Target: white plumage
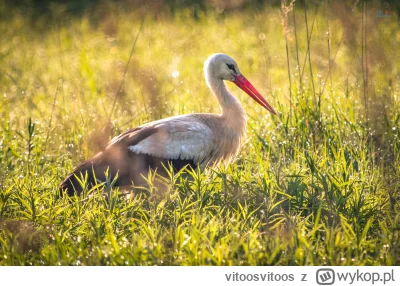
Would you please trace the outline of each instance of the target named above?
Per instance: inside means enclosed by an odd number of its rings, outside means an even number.
[[[128,147],[130,151],[139,154],[146,154],[167,159],[173,159],[192,160],[197,164],[203,164],[207,156],[212,153],[212,149],[215,144],[216,139],[214,134],[210,128],[205,124],[197,120],[191,115],[185,115],[176,117],[165,119],[144,125],[143,128],[151,126],[157,129],[157,132],[143,140],[138,144]]]

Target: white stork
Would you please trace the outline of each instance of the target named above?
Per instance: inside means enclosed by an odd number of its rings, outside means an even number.
[[[213,54],[204,63],[204,73],[207,84],[214,94],[218,101],[221,109],[221,114],[191,114],[171,117],[148,123],[125,132],[112,139],[106,148],[95,156],[78,166],[60,185],[61,190],[67,189],[68,195],[80,194],[82,190],[78,178],[86,173],[88,177],[87,181],[90,186],[96,184],[95,180],[106,181],[105,173],[108,168],[108,175],[113,178],[117,175],[115,186],[125,187],[133,185],[144,185],[143,176],[147,175],[150,169],[157,170],[157,174],[166,175],[164,167],[170,164],[178,171],[188,165],[194,168],[198,166],[203,169],[207,166],[212,166],[221,161],[229,162],[238,153],[241,143],[245,137],[247,120],[245,111],[237,98],[230,93],[225,85],[224,80],[232,81],[263,107],[272,113],[276,114],[274,110],[253,86],[241,73],[235,61],[230,57],[224,54]]]

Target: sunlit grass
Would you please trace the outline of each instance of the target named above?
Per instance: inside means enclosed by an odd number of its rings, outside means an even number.
[[[0,265],[346,265],[392,265],[400,263],[400,227],[399,58],[396,52],[400,37],[397,19],[369,19],[369,121],[365,119],[361,66],[360,11],[344,11],[334,5],[320,7],[310,42],[317,104],[314,100],[307,60],[302,83],[299,78],[307,48],[302,7],[298,7],[296,18],[301,68],[297,68],[293,20],[289,12],[288,39],[292,85],[293,106],[290,114],[286,53],[279,8],[274,7],[219,13],[211,9],[194,13],[192,9],[177,10],[173,14],[148,12],[112,118],[112,126],[107,124],[114,98],[119,86],[143,14],[111,5],[104,11],[75,17],[54,6],[52,17],[27,18],[17,11],[10,11],[9,19],[0,21],[0,165]],[[202,174],[193,172],[193,181],[171,174],[167,190],[159,190],[149,177],[150,187],[128,197],[117,189],[108,188],[106,195],[98,187],[79,198],[59,197],[57,186],[73,167],[99,150],[114,135],[145,122],[173,115],[197,112],[220,112],[205,84],[202,65],[208,54],[222,51],[236,59],[243,73],[280,113],[273,118],[233,85],[227,85],[240,98],[249,115],[248,138],[236,161],[228,167],[222,166]],[[327,35],[329,21],[332,60],[337,51],[330,80]],[[309,27],[313,19],[314,7],[309,7]],[[2,14],[9,9],[2,4]]]

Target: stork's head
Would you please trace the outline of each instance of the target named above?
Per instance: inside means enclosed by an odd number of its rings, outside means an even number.
[[[277,114],[274,110],[261,95],[246,78],[242,75],[236,62],[232,58],[225,54],[220,53],[209,56],[204,65],[204,70],[206,81],[209,86],[212,86],[212,82],[215,80],[228,80],[233,82],[240,88],[244,91],[258,103],[273,114]]]
[[[205,63],[204,69],[207,82],[212,77],[224,80],[234,81],[236,75],[240,75],[240,71],[236,63],[232,58],[227,55],[219,53],[220,54],[214,54],[208,57]]]

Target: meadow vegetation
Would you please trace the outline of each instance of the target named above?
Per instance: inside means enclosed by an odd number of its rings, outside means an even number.
[[[72,14],[63,5],[51,5],[46,15],[36,15],[0,1],[0,178],[0,265],[400,265],[400,89],[399,18],[394,12],[387,17],[379,17],[378,11],[384,9],[379,2],[311,2],[305,7],[302,1],[292,6],[247,5],[242,9],[223,5],[224,1],[212,1],[205,8],[194,5],[172,11],[162,5],[131,8],[115,4],[98,4],[78,15]],[[217,103],[206,87],[202,70],[204,60],[214,52],[225,52],[237,61],[242,72],[279,113],[273,117],[229,82],[228,87],[240,99],[248,114],[248,137],[237,159],[229,166],[221,166],[204,173],[192,170],[193,181],[172,172],[169,178],[158,178],[151,173],[148,188],[137,189],[129,197],[112,186],[112,181],[88,190],[80,197],[61,197],[57,185],[80,162],[99,151],[115,135],[145,122],[174,115],[198,112],[220,112]],[[159,190],[153,180],[164,180],[169,187],[165,190]]]

